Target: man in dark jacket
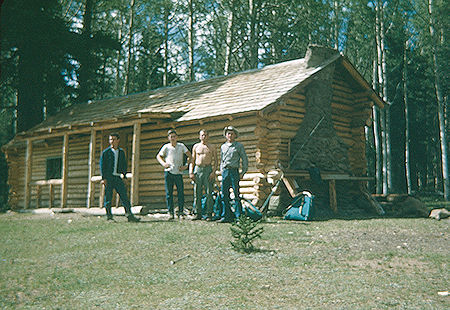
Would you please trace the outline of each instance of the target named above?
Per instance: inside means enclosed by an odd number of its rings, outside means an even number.
[[[130,202],[128,198],[126,189],[122,179],[126,178],[127,168],[127,163],[124,151],[119,146],[120,138],[117,133],[110,133],[109,140],[110,147],[109,147],[103,151],[100,160],[100,167],[102,178],[102,182],[105,186],[105,196],[104,205],[106,209],[107,220],[113,220],[111,209],[111,204],[113,189],[119,194],[122,204],[124,207],[129,222],[136,222],[141,221],[132,214]]]

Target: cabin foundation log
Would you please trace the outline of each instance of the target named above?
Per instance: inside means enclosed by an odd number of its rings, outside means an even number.
[[[63,208],[67,206],[68,183],[68,163],[69,141],[69,135],[65,134],[63,137],[62,159],[62,177],[61,198],[61,203],[60,207]]]
[[[337,213],[338,211],[337,203],[336,186],[336,180],[332,179],[330,180],[329,181],[329,189],[330,207],[334,213]]]
[[[135,123],[133,129],[132,153],[132,172],[130,196],[130,202],[132,206],[139,204],[139,174],[140,152],[140,147],[141,123]]]
[[[96,157],[95,159],[96,141],[96,131],[92,128],[91,132],[89,148],[89,161],[88,170],[89,168],[88,175],[88,183],[87,204],[87,208],[89,208],[93,205],[94,201],[94,196],[95,190],[94,183],[90,181],[93,176],[95,172],[95,163]]]
[[[33,149],[32,140],[28,139],[27,142],[26,146],[25,163],[25,177],[24,186],[25,184],[24,191],[24,208],[27,209],[30,207],[30,185],[32,174],[32,157]]]

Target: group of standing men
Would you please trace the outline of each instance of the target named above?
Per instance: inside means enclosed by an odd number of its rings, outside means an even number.
[[[206,212],[206,220],[213,220],[213,195],[215,179],[215,173],[219,165],[219,161],[216,150],[208,141],[209,136],[207,130],[203,129],[199,131],[200,142],[194,145],[191,153],[185,145],[178,141],[176,130],[172,129],[167,132],[169,142],[163,145],[156,157],[158,161],[164,168],[164,173],[166,201],[170,219],[175,219],[173,191],[175,185],[177,189],[178,205],[178,217],[184,217],[184,196],[183,171],[189,168],[189,176],[194,183],[194,201],[196,208],[196,220],[202,219],[202,214]],[[248,171],[248,159],[243,145],[236,141],[239,132],[232,126],[226,126],[222,132],[227,141],[220,146],[220,167],[222,175],[222,185],[221,189],[224,207],[220,214],[215,214],[214,218],[222,222],[231,222],[239,217],[242,212],[242,207],[240,200],[239,180]],[[108,220],[112,220],[111,201],[113,188],[118,193],[123,204],[129,221],[140,221],[132,214],[130,205],[122,179],[126,174],[126,163],[124,151],[118,147],[120,139],[118,134],[111,134],[109,138],[110,146],[104,150],[100,159],[100,165],[102,177],[102,181],[105,185],[105,199],[104,204]],[[230,188],[232,188],[235,198],[235,212],[231,210]],[[206,210],[202,211],[202,203],[203,191],[206,196]],[[188,157],[185,165],[184,155]],[[242,162],[241,172],[238,171]]]

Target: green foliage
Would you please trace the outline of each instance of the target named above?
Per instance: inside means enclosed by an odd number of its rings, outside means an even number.
[[[215,1],[200,0],[184,1],[158,0],[154,1],[136,0],[132,11],[129,0],[21,1],[2,1],[1,19],[0,52],[0,109],[16,110],[19,131],[30,127],[70,104],[140,92],[161,87],[166,73],[166,85],[171,86],[189,80],[188,60],[189,52],[189,16],[192,12],[194,32],[194,71],[198,80],[224,74],[227,48],[231,48],[229,73],[251,69],[287,60],[303,57],[309,44],[319,44],[331,47],[337,46],[371,85],[374,78],[373,67],[377,57],[375,46],[375,6],[379,1],[258,0],[252,1],[231,0]],[[414,179],[413,190],[441,190],[440,155],[433,52],[436,48],[437,76],[441,79],[443,97],[447,99],[449,70],[445,60],[449,58],[448,31],[448,1],[433,0],[434,39],[430,36],[428,1],[383,0],[386,48],[388,101],[391,105],[392,171],[395,191],[403,191],[405,187],[404,157],[405,129],[402,72],[406,66],[410,75],[407,80],[410,112],[411,168]],[[374,170],[374,147],[368,141],[367,154],[370,176]],[[403,64],[403,46],[405,39],[409,39],[407,64]],[[229,30],[230,15],[233,15],[233,31]]]
[[[0,110],[0,146],[4,145],[12,139],[14,133],[13,130],[14,129],[13,122],[14,121],[13,110],[9,108],[9,109]],[[0,151],[0,212],[4,212],[9,208],[7,203],[8,201],[8,194],[9,188],[7,183],[8,177],[8,169],[4,153]]]
[[[244,215],[239,216],[239,221],[233,222],[230,228],[232,236],[235,240],[230,242],[234,249],[239,252],[249,253],[256,250],[253,244],[254,239],[261,238],[261,234],[263,233],[264,229],[263,227],[257,227],[260,221],[254,221],[250,218]]]

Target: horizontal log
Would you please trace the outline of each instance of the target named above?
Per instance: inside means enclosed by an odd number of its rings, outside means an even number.
[[[346,94],[347,96],[352,97],[353,97],[353,90],[345,84],[340,84],[333,81],[332,87],[334,91],[338,91]]]
[[[41,180],[30,182],[30,185],[44,186],[45,185],[61,185],[62,183],[62,179],[50,179],[48,180]]]
[[[334,172],[321,171],[321,178],[324,180],[359,180],[364,181],[371,180],[375,179],[373,177],[363,176],[352,176],[347,174]],[[284,172],[284,176],[287,177],[299,177],[307,179],[309,178],[309,172],[304,170],[288,170]]]
[[[304,101],[306,97],[305,94],[301,93],[291,93],[293,94],[289,94],[288,99],[292,98],[293,99]]]
[[[341,112],[339,113],[346,113],[344,112],[350,113],[354,110],[353,109],[350,105],[341,103],[338,103],[338,102],[334,100],[334,97],[331,104],[332,109],[336,109],[337,110]]]
[[[231,121],[227,120],[223,120],[208,122],[206,122],[202,125],[197,124],[193,124],[190,126],[186,126],[182,123],[177,124],[177,133],[182,137],[189,136],[198,138],[198,132],[202,127],[206,128],[210,132],[210,136],[216,134],[220,136],[222,135],[222,131],[224,127],[231,124],[236,127],[241,132],[240,127],[244,127],[250,124],[254,124],[256,119],[256,114],[240,117],[236,118]],[[141,140],[154,139],[158,139],[167,140],[167,130],[171,128],[169,124],[164,124],[157,126],[153,125],[148,127],[142,125]]]

